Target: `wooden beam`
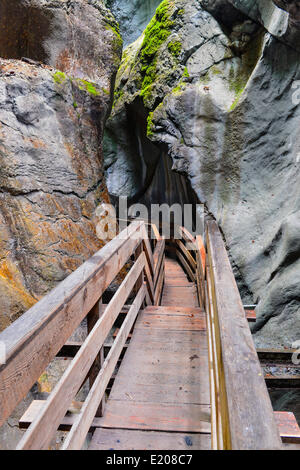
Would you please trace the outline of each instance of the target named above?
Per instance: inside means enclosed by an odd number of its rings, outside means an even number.
[[[195,239],[185,227],[180,227],[181,234],[185,241],[189,243],[190,243],[192,248],[195,249],[196,247],[195,245],[196,241]]]
[[[154,287],[153,282],[148,265],[148,264],[146,261],[145,267],[145,271],[146,285],[147,289],[150,299],[150,304],[154,302]]]
[[[230,447],[230,436],[227,435],[226,430],[226,424],[228,421],[228,408],[226,396],[224,389],[224,383],[222,380],[222,364],[220,342],[220,335],[216,312],[215,311],[213,285],[212,286],[210,267],[207,265],[206,286],[206,292],[207,298],[206,305],[207,313],[209,317],[211,338],[211,347],[212,353],[211,357],[213,369],[213,378],[215,395],[214,404],[216,408],[214,414],[214,445],[216,449],[223,450],[226,446],[228,441]]]
[[[300,379],[299,375],[289,375],[273,376],[269,376],[265,375],[265,380],[267,387],[271,389],[274,388],[279,389],[277,388],[292,389],[299,389],[300,391]]]
[[[202,237],[199,235],[197,235],[196,238],[196,249],[200,256],[201,268],[201,272],[203,277],[205,277],[206,263],[206,252]]]
[[[191,268],[193,272],[195,272],[197,268],[197,264],[191,253],[182,242],[181,240],[176,240],[176,243],[179,248],[189,263]]]
[[[27,409],[19,421],[19,429],[28,429],[33,422],[37,420],[46,404],[46,400],[34,400]],[[58,431],[70,431],[76,419],[76,415],[80,412],[83,402],[75,402],[73,401],[66,414],[62,419],[58,427]],[[96,428],[101,427],[101,418],[94,418],[89,431],[94,431]]]
[[[153,255],[149,240],[147,230],[145,224],[143,227],[143,234],[144,236],[143,241],[143,245],[146,256],[146,257],[151,274],[153,277],[154,272],[154,268]]]
[[[91,389],[100,371],[104,361],[104,346],[102,346],[88,374],[89,380],[89,385]],[[102,308],[102,300],[100,299],[89,313],[87,316],[87,331],[88,335],[89,335],[100,318],[103,313]],[[104,409],[105,403],[105,399],[100,403],[99,408],[96,413],[96,416],[99,417],[103,416]]]
[[[275,418],[282,441],[286,443],[291,443],[300,444],[300,430],[296,420],[294,414],[290,412],[274,412]],[[19,421],[19,429],[26,429],[37,419],[46,403],[44,400],[34,400]],[[76,418],[84,403],[82,402],[73,402],[73,406],[71,406],[57,429],[63,431],[70,431],[72,427],[76,422]],[[96,428],[101,428],[103,420],[100,418],[94,418],[89,429],[89,432],[93,432]]]
[[[154,253],[153,257],[154,261],[154,276],[153,283],[155,289],[157,284],[157,283],[160,272],[160,269],[165,250],[165,239],[161,238],[157,243]]]
[[[204,244],[201,236],[196,236],[196,257],[197,265],[196,276],[199,305],[205,309],[206,304],[205,285],[206,260],[206,252]]]
[[[207,333],[208,351],[209,373],[210,394],[211,416],[211,446],[212,450],[218,450],[218,427],[217,404],[217,389],[215,376],[215,372],[214,349],[212,328],[210,310],[210,306],[208,292],[206,288],[206,305],[207,307],[205,313],[206,313]]]
[[[292,412],[274,412],[275,418],[280,434],[281,438],[284,443],[291,443],[300,444],[300,429],[296,419]]]
[[[192,282],[195,282],[195,275],[190,266],[184,257],[178,249],[177,252],[177,256],[184,269],[188,275],[188,276]]]
[[[91,426],[100,402],[105,392],[105,390],[113,373],[119,357],[123,349],[125,343],[135,321],[145,297],[145,287],[142,286],[125,319],[107,358],[106,359],[100,372],[81,409],[80,414],[77,415],[73,426],[62,447],[62,450],[80,450],[85,440],[87,434]]]
[[[296,349],[257,349],[258,356],[261,362],[263,363],[267,362],[271,362],[287,364],[291,364],[292,362],[292,356],[296,351]]]
[[[61,283],[39,302],[0,334],[0,340],[6,345],[7,358],[6,363],[0,367],[0,426],[4,423],[16,406],[26,395],[32,386],[36,382],[47,366],[60,350],[77,327],[96,303],[134,251],[136,247],[142,240],[142,222],[135,222],[127,228]]]
[[[240,450],[261,449],[281,449],[282,447],[270,399],[248,324],[245,317],[245,313],[223,240],[217,224],[211,221],[207,225],[207,238],[209,265],[211,270],[213,284],[214,308],[218,318],[222,364],[223,368],[223,378],[226,392],[228,407],[228,429],[230,433],[231,448]]]
[[[56,386],[47,401],[47,403],[38,419],[32,424],[21,440],[17,448],[19,450],[33,450],[46,449],[51,441],[53,435],[66,412],[70,403],[75,396],[83,382],[92,364],[128,297],[145,266],[145,255],[143,251],[139,258],[129,272],[103,314],[77,354]]]
[[[249,323],[255,323],[256,321],[256,314],[255,310],[251,309],[245,309],[245,314],[247,319]]]
[[[151,227],[155,237],[157,241],[161,239],[161,236],[159,231],[156,225],[157,224],[152,224]]]
[[[165,267],[164,258],[163,256],[160,270],[160,271],[156,287],[155,292],[154,305],[156,306],[160,304],[163,288],[165,277]]]

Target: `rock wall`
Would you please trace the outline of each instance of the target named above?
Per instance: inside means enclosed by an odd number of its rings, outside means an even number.
[[[296,2],[204,0],[164,0],[141,37],[124,51],[121,66],[118,73],[113,111],[108,123],[105,141],[105,159],[108,189],[115,195],[126,195],[133,200],[159,191],[161,162],[166,158],[172,163],[171,181],[175,172],[188,180],[199,201],[206,205],[207,214],[218,221],[224,233],[237,279],[245,303],[258,303],[258,321],[254,330],[257,344],[267,346],[289,346],[300,337],[300,255],[299,217],[300,213],[299,186],[300,141],[298,132],[300,121],[299,94],[296,81],[300,79],[299,42]]]
[[[14,2],[3,0],[0,5],[0,112],[0,293],[2,300],[0,310],[0,331],[7,326],[102,246],[95,233],[94,212],[99,202],[109,200],[103,173],[102,143],[103,129],[111,108],[114,83],[121,56],[122,46],[117,23],[101,1],[95,0],[15,0]]]
[[[113,13],[120,25],[120,30],[124,41],[124,45],[128,45],[137,39],[146,27],[154,14],[157,6],[160,4],[160,0],[105,0],[105,4]]]

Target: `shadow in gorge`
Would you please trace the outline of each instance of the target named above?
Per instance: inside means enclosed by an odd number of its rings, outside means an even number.
[[[172,210],[173,205],[180,205],[182,210],[182,214],[184,214],[184,205],[192,205],[192,227],[194,231],[196,227],[196,205],[200,203],[195,193],[186,177],[172,170],[172,163],[166,152],[162,151],[160,156],[157,161],[156,167],[153,169],[152,178],[148,185],[132,197],[127,200],[128,209],[135,204],[143,204],[147,209],[150,218],[151,210],[152,205],[166,205],[170,207],[170,221],[172,225],[174,220]],[[117,209],[119,216],[121,215],[119,211],[119,198],[114,195],[110,195],[113,203]],[[160,221],[168,223],[169,222],[162,217]],[[129,215],[139,216],[139,214],[131,214]],[[181,221],[183,226],[184,220]]]

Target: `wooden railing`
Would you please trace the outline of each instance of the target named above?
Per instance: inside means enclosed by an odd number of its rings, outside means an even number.
[[[146,304],[160,305],[165,275],[165,240],[156,228],[135,220],[129,226],[0,335],[0,339],[6,346],[6,363],[0,367],[0,426],[4,423],[19,402],[25,397],[32,386],[63,347],[68,348],[68,340],[84,318],[87,318],[88,332],[86,340],[74,348],[73,359],[58,383],[31,423],[17,449],[46,449],[63,420],[72,401],[84,383],[89,380],[90,388],[86,400],[72,422],[71,429],[63,444],[63,449],[80,449],[94,420],[103,413],[105,391],[140,309]],[[212,444],[214,449],[281,449],[281,442],[264,379],[238,290],[220,231],[215,222],[208,222],[207,227],[207,255],[201,236],[194,238],[186,229],[181,228],[182,239],[176,241],[176,253],[187,274],[197,286],[200,307],[206,309],[212,418]],[[104,359],[104,343],[115,322],[125,309],[126,316],[107,355]],[[105,291],[122,269],[124,279],[108,305],[101,305],[101,299]],[[156,238],[150,242],[148,235],[151,228]],[[130,295],[130,304],[124,306]]]
[[[195,239],[185,227],[180,227],[179,232],[181,239],[176,239],[176,255],[182,265],[190,280],[196,283],[199,303],[199,307],[205,308],[205,272],[206,252],[202,237],[198,234]]]
[[[22,449],[47,449],[76,394],[88,378],[90,382],[90,391],[63,445],[63,449],[80,449],[95,417],[101,413],[104,393],[138,313],[144,302],[153,303],[159,299],[163,282],[163,261],[164,240],[158,240],[153,256],[145,224],[139,221],[134,222],[85,263],[19,319],[0,334],[0,340],[5,344],[7,354],[6,363],[0,367],[0,426],[4,423],[16,406],[25,396],[86,316],[89,329],[88,335],[64,374],[54,389],[37,417],[27,430],[17,448]],[[103,344],[132,291],[134,299],[107,357],[103,358]],[[114,296],[105,308],[101,308],[101,296],[134,254],[135,260]]]
[[[241,450],[266,449],[278,449],[282,446],[273,411],[262,371],[245,314],[243,306],[220,230],[215,222],[208,222],[207,227],[207,250],[208,256],[206,273],[207,277],[206,301],[211,393],[212,425],[212,441],[214,449],[237,449]]]

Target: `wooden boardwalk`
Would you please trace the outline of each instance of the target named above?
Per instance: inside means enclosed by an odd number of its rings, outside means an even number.
[[[282,442],[292,445],[300,441],[300,430],[293,413],[274,413],[248,323],[253,316],[245,313],[221,233],[215,222],[209,221],[206,228],[206,248],[200,236],[193,237],[185,228],[181,227],[182,240],[164,240],[156,227],[148,226],[142,221],[134,221],[124,230],[9,327],[0,334],[0,341],[5,345],[6,361],[0,368],[0,427],[56,357],[70,359],[67,368],[46,400],[33,401],[18,422],[21,428],[26,430],[16,448],[20,450],[48,450],[58,430],[68,431],[60,450],[73,450],[85,448],[100,450],[170,450],[223,449],[227,450],[282,449]],[[70,337],[85,318],[88,334],[83,342],[71,342]],[[121,272],[122,281],[108,304],[103,304],[104,294]],[[85,387],[84,403],[75,401],[84,383]],[[149,229],[155,232],[155,240],[149,239]],[[170,251],[177,259],[165,257]]]
[[[162,306],[149,306],[139,314],[128,349],[119,370],[101,421],[101,428],[96,429],[90,446],[92,450],[109,449],[123,450],[128,449],[142,450],[147,449],[165,450],[172,449],[190,450],[195,449],[209,449],[211,445],[211,437],[208,358],[205,315],[198,305],[197,294],[194,283],[190,283],[177,261],[165,259],[165,282],[162,298]]]

